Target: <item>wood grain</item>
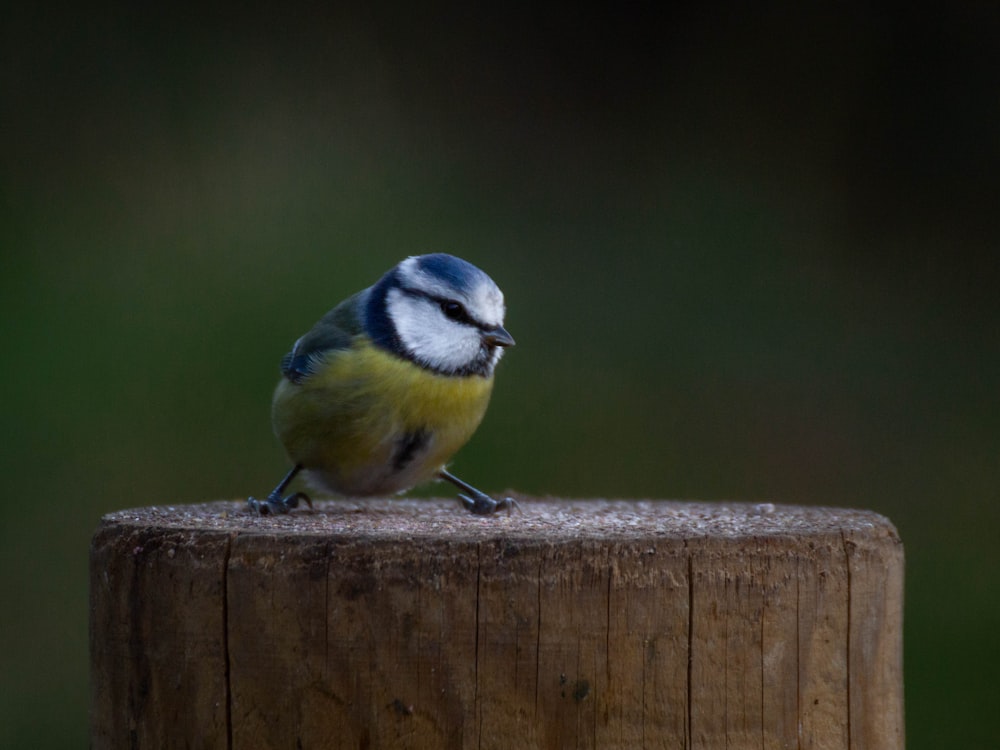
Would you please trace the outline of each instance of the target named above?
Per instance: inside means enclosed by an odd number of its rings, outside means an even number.
[[[764,505],[519,498],[525,512],[492,518],[472,517],[445,500],[330,501],[284,517],[252,517],[236,502],[128,510],[105,516],[93,539],[91,558],[92,747],[96,748],[719,748],[902,748],[902,545],[889,520],[868,511]]]

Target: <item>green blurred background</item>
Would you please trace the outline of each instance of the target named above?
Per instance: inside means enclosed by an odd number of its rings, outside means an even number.
[[[761,3],[648,13],[539,5],[474,10],[461,3],[423,5],[373,2],[327,7],[319,3],[241,10],[23,4],[1,11],[0,273],[4,414],[0,691],[0,748],[82,747],[87,744],[87,572],[89,539],[102,513],[135,505],[185,503],[265,492],[287,467],[267,421],[279,356],[332,304],[374,280],[407,253],[455,252],[486,269],[505,290],[516,347],[501,364],[492,408],[476,437],[454,463],[463,476],[486,488],[564,495],[757,500],[873,508],[896,522],[907,548],[906,671],[909,748],[996,748],[1000,653],[1000,260],[1000,25],[995,3],[957,3],[924,12]]]

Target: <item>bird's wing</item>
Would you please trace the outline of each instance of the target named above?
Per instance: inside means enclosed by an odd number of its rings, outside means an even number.
[[[281,369],[284,376],[294,383],[300,382],[309,376],[328,353],[337,350],[344,350],[350,347],[352,340],[364,330],[361,314],[369,290],[364,290],[343,301],[323,316],[310,331],[297,340],[290,351],[282,358]]]

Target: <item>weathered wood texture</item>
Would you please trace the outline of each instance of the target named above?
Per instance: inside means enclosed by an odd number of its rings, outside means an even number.
[[[902,546],[890,522],[871,512],[835,509],[665,502],[523,500],[523,513],[485,519],[464,514],[453,501],[405,500],[319,503],[316,512],[258,518],[233,503],[128,510],[105,516],[93,539],[91,563],[92,742],[94,748],[723,748],[902,749]]]

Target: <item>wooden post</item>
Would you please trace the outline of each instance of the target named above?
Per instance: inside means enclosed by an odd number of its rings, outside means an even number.
[[[285,516],[255,517],[234,502],[123,511],[106,516],[93,538],[91,560],[92,747],[103,748],[696,748],[903,748],[901,649],[903,551],[890,521],[867,511],[763,505],[521,499],[523,512],[491,518],[473,517],[445,500],[332,501]]]

